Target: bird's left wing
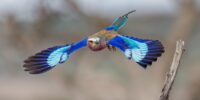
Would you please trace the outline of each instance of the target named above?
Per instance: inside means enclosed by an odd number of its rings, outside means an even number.
[[[115,47],[116,47],[121,50],[128,59],[136,61],[136,62],[144,68],[145,68],[149,65],[151,65],[154,60],[155,62],[160,55],[164,52],[164,48],[160,41],[156,40],[152,40],[142,39],[132,37],[123,35],[120,35],[116,36],[107,42],[107,44],[111,45]]]
[[[66,61],[71,54],[75,51],[81,48],[86,46],[87,44],[87,39],[88,38],[84,39],[76,43],[69,44],[65,45],[55,46],[42,51],[30,57],[26,60],[23,62],[26,63],[22,66],[25,67],[25,71],[29,71],[30,74],[38,74],[43,73],[53,68],[58,64],[60,64]]]

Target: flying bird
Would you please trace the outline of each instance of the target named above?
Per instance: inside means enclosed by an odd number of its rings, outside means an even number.
[[[38,74],[43,73],[55,67],[56,65],[64,63],[74,52],[84,47],[88,47],[91,50],[96,52],[104,49],[107,48],[110,50],[116,50],[116,48],[120,50],[125,56],[127,58],[134,61],[142,67],[145,68],[148,66],[152,65],[152,62],[155,62],[159,56],[160,57],[164,52],[164,48],[160,41],[159,40],[143,39],[138,38],[126,35],[123,35],[118,32],[127,22],[128,20],[128,15],[136,11],[134,10],[129,12],[122,16],[121,16],[114,20],[114,22],[109,26],[92,35],[87,37],[84,39],[74,43],[56,46],[47,49],[35,54],[24,61],[24,65],[23,66],[25,71],[27,71],[31,74]]]

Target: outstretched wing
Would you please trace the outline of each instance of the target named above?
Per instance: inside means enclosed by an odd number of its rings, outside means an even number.
[[[29,71],[30,74],[38,74],[43,73],[53,68],[58,64],[64,63],[73,52],[87,45],[87,39],[86,39],[79,41],[79,42],[67,45],[65,45],[55,46],[42,51],[30,57],[26,60],[23,62],[26,63],[22,66],[25,67],[25,71]]]
[[[152,40],[142,39],[132,37],[123,35],[124,36],[120,35],[115,37],[106,43],[108,43],[110,45],[114,46],[118,48],[124,53],[127,58],[135,61],[144,68],[146,68],[149,64],[149,67],[152,63],[152,62],[156,61],[158,57],[160,57],[163,52],[164,52],[164,48],[160,41],[156,40]]]

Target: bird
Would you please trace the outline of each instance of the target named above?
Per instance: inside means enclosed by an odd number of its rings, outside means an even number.
[[[24,61],[24,70],[31,74],[40,74],[48,71],[56,66],[56,65],[64,63],[74,52],[84,47],[88,47],[91,51],[97,52],[105,49],[106,48],[111,51],[116,51],[116,49],[118,49],[124,54],[126,58],[132,61],[134,61],[140,66],[145,69],[149,66],[151,66],[153,62],[157,61],[158,57],[159,57],[165,52],[164,47],[160,41],[159,40],[143,39],[137,38],[132,36],[126,35],[119,33],[119,31],[128,21],[128,15],[136,11],[137,10],[133,10],[115,19],[112,24],[93,34],[77,42],[72,43],[63,45],[54,46],[41,51],[41,52],[37,53],[34,55],[29,57],[25,60]]]

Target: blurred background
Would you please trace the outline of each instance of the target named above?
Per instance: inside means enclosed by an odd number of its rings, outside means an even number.
[[[200,0],[19,0],[0,0],[0,100],[158,100],[165,78],[166,73],[169,69],[173,56],[176,40],[180,39],[185,40],[186,50],[181,61],[181,65],[170,96],[170,100],[200,100],[200,68],[199,64],[200,54],[199,52],[200,48]],[[59,65],[54,69],[39,75],[31,75],[23,71],[23,61],[29,56],[35,53],[52,46],[57,45],[75,42],[92,34],[111,24],[114,19],[134,9],[138,10],[130,15],[128,24],[119,32],[128,35],[143,38],[156,39],[161,40],[166,49],[162,57],[150,67],[145,70],[134,62],[127,60],[121,52],[109,52],[107,49],[99,52],[93,52],[86,48],[82,49],[71,56],[66,63]]]

